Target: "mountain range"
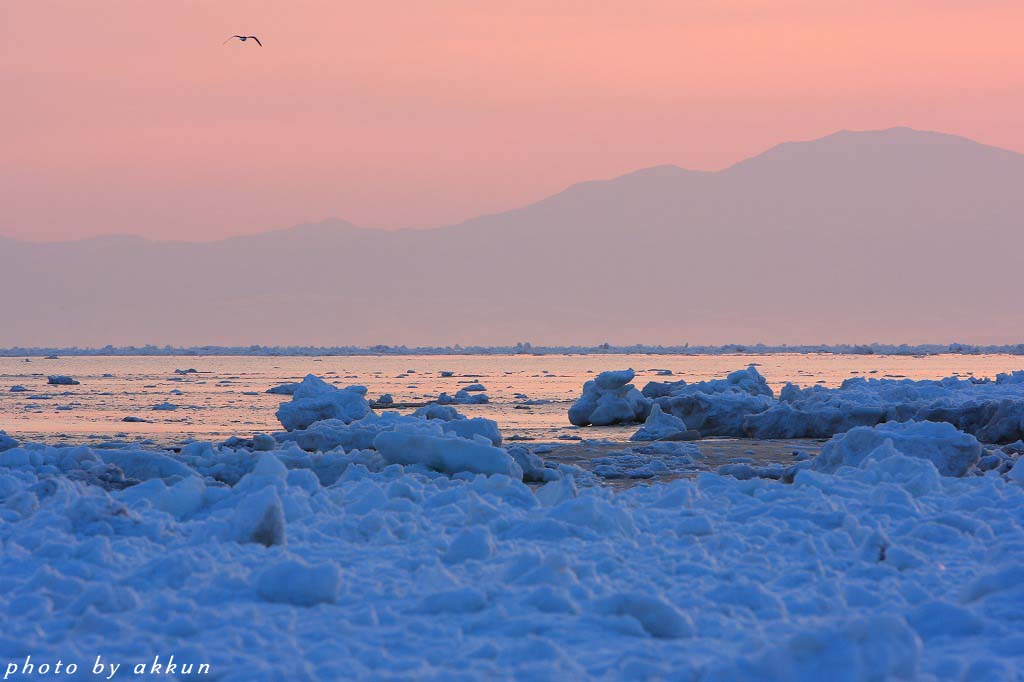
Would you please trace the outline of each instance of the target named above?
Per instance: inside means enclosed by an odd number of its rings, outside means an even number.
[[[660,165],[608,180],[583,182],[534,204],[440,228],[390,231],[363,229],[338,219],[213,242],[187,243],[118,236],[54,243],[36,243],[0,238],[0,346],[171,344],[403,344],[612,343],[796,343],[929,342],[1012,343],[1024,341],[1021,256],[1024,252],[1024,155],[946,134],[896,128],[878,131],[842,131],[813,141],[785,143],[716,173]]]

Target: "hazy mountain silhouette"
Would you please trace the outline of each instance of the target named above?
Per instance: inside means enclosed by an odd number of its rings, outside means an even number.
[[[0,240],[0,346],[145,343],[306,344],[575,342],[654,343],[933,341],[1018,342],[1024,339],[1024,311],[1020,305],[1020,258],[1024,245],[1024,155],[948,135],[900,128],[873,132],[840,132],[814,141],[783,144],[717,173],[659,166],[605,181],[584,182],[529,206],[434,230],[363,230],[339,219],[209,243],[156,242],[136,237],[110,237],[52,244]]]

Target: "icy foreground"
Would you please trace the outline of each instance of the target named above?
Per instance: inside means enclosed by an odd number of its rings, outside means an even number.
[[[787,483],[710,475],[618,491],[579,485],[571,468],[547,468],[534,454],[504,448],[487,420],[467,420],[450,407],[433,406],[413,415],[365,412],[351,389],[341,397],[311,381],[282,414],[296,429],[221,446],[195,442],[176,454],[132,449],[57,448],[5,440],[0,449],[0,592],[0,663],[113,660],[131,663],[174,654],[178,661],[207,662],[218,680],[471,679],[887,680],[1024,680],[1024,468],[1007,459],[984,475],[942,476],[939,469],[982,454],[976,440],[945,424],[886,425],[837,437]],[[322,409],[325,418],[298,428],[308,414]]]

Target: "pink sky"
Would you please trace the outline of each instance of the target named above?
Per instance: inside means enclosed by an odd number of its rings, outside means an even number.
[[[275,1],[4,0],[0,5],[0,208],[0,235],[44,241],[123,232],[162,238],[203,239],[272,229],[335,215],[369,227],[430,227],[529,203],[575,182],[664,163],[715,170],[784,140],[816,138],[842,128],[867,129],[904,125],[961,134],[986,143],[1024,152],[1024,3],[944,0],[839,3],[828,0],[678,0],[489,2],[478,0],[407,0],[403,2]],[[266,46],[220,42],[235,32],[257,33]]]

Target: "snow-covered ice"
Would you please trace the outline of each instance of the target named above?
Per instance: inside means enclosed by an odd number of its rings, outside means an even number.
[[[865,460],[879,458],[879,448],[887,455],[894,452],[931,461],[939,473],[946,476],[965,476],[977,463],[983,450],[974,436],[958,431],[951,423],[919,422],[892,422],[870,427],[856,427],[845,433],[836,436],[823,446],[821,452],[813,462],[814,470],[833,472],[842,466],[862,466]]]
[[[341,390],[312,374],[305,377],[292,394],[292,401],[281,404],[276,416],[287,430],[303,429],[316,422],[327,419],[336,419],[346,423],[364,417],[369,411],[369,405],[365,397],[367,390],[364,386],[349,386]]]
[[[62,447],[25,443],[0,448],[0,665],[25,660],[90,662],[97,656],[132,663],[160,656],[211,664],[210,679],[233,681],[367,679],[658,679],[714,681],[1024,680],[1024,480],[1016,444],[990,450],[948,423],[888,423],[850,431],[827,444],[819,458],[797,461],[787,482],[712,474],[618,490],[595,485],[578,468],[549,466],[523,444],[504,448],[493,424],[466,418],[451,407],[433,405],[411,414],[370,411],[363,392],[308,379],[279,413],[287,431],[236,439],[231,446],[194,441],[176,453],[139,447]],[[619,469],[699,459],[698,444],[660,440],[623,449]],[[661,398],[724,396],[726,407],[750,398],[774,398],[749,374],[686,394],[675,389]],[[621,375],[593,385],[593,404],[630,399]],[[704,421],[728,412],[711,407]]]
[[[634,441],[681,440],[688,438],[690,433],[697,434],[688,430],[684,421],[673,415],[663,412],[659,404],[654,403],[650,412],[642,427],[633,434],[629,440]]]
[[[0,429],[0,451],[7,450],[18,446],[18,441],[8,436],[6,432]]]
[[[826,437],[860,426],[867,426],[890,421],[924,421],[947,422],[987,443],[1008,443],[1024,437],[1024,370],[999,375],[993,380],[964,379],[953,377],[937,380],[853,378],[844,381],[840,387],[831,389],[819,386],[802,388],[789,384],[782,390],[778,404],[760,414],[751,416],[746,425],[747,436],[765,438]]]
[[[461,389],[452,396],[445,392],[440,393],[436,399],[436,403],[442,405],[460,405],[487,404],[489,401],[489,397],[486,393],[476,392],[471,392],[466,389]]]
[[[583,387],[582,395],[569,410],[568,417],[571,424],[578,426],[594,425],[598,426],[643,421],[649,413],[650,404],[631,383],[635,375],[632,369],[617,371],[609,371],[601,373],[594,379],[586,382]]]
[[[269,394],[280,395],[293,395],[298,389],[301,384],[298,382],[289,382],[270,387],[265,392]]]
[[[745,437],[764,439],[828,438],[858,426],[871,426],[888,422],[921,421],[946,422],[986,443],[1008,443],[1024,438],[1024,370],[999,374],[993,379],[966,379],[955,377],[933,380],[851,377],[834,389],[818,385],[802,388],[788,383],[777,397],[755,366],[751,366],[720,379],[691,383],[682,380],[671,382],[650,381],[639,395],[627,383],[633,379],[632,371],[606,372],[584,385],[582,395],[569,411],[569,422],[581,426],[644,421],[655,403],[665,413],[682,419],[686,426],[704,436]]]

